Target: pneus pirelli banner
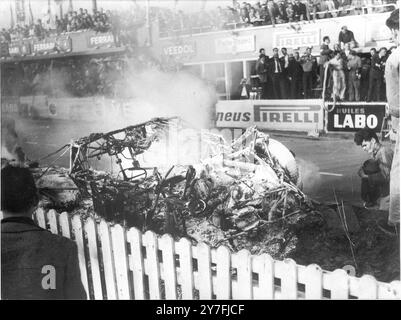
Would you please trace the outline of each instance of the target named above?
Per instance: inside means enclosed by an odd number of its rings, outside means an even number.
[[[219,101],[216,106],[216,126],[227,128],[246,128],[255,124],[260,129],[284,131],[295,131],[306,132],[323,130],[323,109],[321,100],[313,99],[307,100],[241,100]]]
[[[354,103],[351,102],[345,103],[336,104],[333,111],[327,113],[327,131],[332,132],[354,132],[366,127],[374,130],[378,133],[381,129],[386,112],[387,104],[385,103],[366,103],[356,102]],[[330,103],[327,105],[329,110],[331,110],[334,104]]]

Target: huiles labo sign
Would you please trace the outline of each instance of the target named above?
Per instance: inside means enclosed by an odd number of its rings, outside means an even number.
[[[386,105],[385,103],[370,104],[350,103],[335,105],[335,109],[328,113],[328,120],[327,127],[328,131],[333,131],[354,132],[366,127],[372,129],[378,133],[381,129],[385,115]],[[329,104],[329,110],[332,108]]]

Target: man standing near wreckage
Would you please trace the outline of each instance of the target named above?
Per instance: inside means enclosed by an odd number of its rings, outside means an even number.
[[[396,136],[396,140],[394,154],[390,176],[390,204],[388,222],[380,227],[383,231],[388,232],[393,234],[399,232],[400,214],[400,174],[399,170],[400,160],[400,151],[399,146],[400,142],[399,123],[400,108],[399,83],[400,50],[399,43],[399,8],[398,10],[393,11],[386,22],[387,27],[391,30],[395,44],[397,47],[388,58],[385,68],[386,93],[389,110],[391,117],[392,129]]]

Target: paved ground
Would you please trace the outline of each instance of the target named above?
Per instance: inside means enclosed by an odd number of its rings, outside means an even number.
[[[279,136],[273,134],[273,137],[280,141],[294,152],[298,159],[302,159],[301,164],[304,173],[304,191],[316,200],[334,202],[334,193],[340,199],[354,203],[360,203],[359,191],[360,187],[360,181],[356,173],[360,165],[367,157],[360,147],[356,146],[351,137],[347,139],[340,137],[327,137],[317,140],[313,140],[289,135]],[[42,120],[17,120],[16,125],[22,146],[30,159],[38,159],[56,150],[60,147],[69,142],[71,138],[77,138],[96,131],[104,132],[112,129],[90,123]],[[68,166],[68,153],[57,162],[57,165]],[[45,160],[40,164],[50,164],[56,157],[52,157]]]

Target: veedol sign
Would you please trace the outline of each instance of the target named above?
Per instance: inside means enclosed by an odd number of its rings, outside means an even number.
[[[320,28],[315,30],[302,32],[296,32],[274,33],[274,42],[276,47],[281,48],[283,47],[288,48],[297,48],[315,46],[320,46]]]
[[[166,56],[170,56],[191,55],[196,53],[195,47],[195,43],[187,43],[189,44],[176,45],[168,46],[164,48],[163,47],[163,52]]]
[[[323,110],[320,100],[301,100],[297,101],[271,100],[240,100],[236,101],[219,101],[216,107],[216,127],[246,128],[252,125],[256,125],[260,129],[309,132],[310,131],[323,129]]]
[[[250,35],[248,36],[239,36],[224,38],[215,39],[215,50],[216,54],[234,54],[244,52],[250,52],[255,51],[255,35]]]
[[[346,104],[337,105],[332,112],[328,113],[327,131],[335,131],[354,132],[366,127],[370,128],[377,132],[381,130],[386,111],[386,104],[381,104],[375,103],[371,104],[349,103],[344,103]],[[332,106],[329,103],[329,110]]]

